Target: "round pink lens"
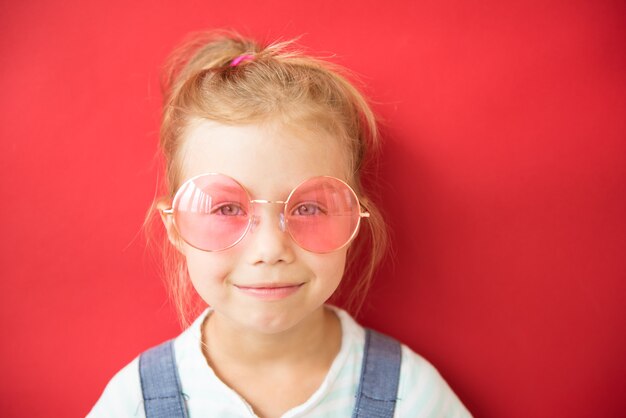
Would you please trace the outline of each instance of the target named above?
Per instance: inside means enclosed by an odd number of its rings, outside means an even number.
[[[175,212],[175,224],[182,238],[190,245],[196,248],[207,251],[217,251],[225,249],[237,243],[244,235],[248,227],[250,216],[250,202],[246,191],[234,180],[226,176],[217,174],[205,174],[191,179],[184,183],[175,196],[173,205]]]
[[[355,194],[349,186],[340,180],[330,177],[317,177],[307,181],[299,186],[293,191],[288,200],[286,210],[287,227],[293,239],[304,249],[314,252],[323,253],[336,250],[347,244],[356,234],[360,220],[360,208],[358,200]]]

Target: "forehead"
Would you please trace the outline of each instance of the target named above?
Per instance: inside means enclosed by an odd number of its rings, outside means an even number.
[[[194,119],[185,132],[181,158],[182,176],[183,181],[197,175],[205,173],[219,173],[228,175],[243,184],[251,193],[266,196],[288,193],[291,189],[308,178],[323,175],[336,177],[348,182],[349,168],[345,147],[340,139],[323,132],[316,133],[310,130],[291,129],[278,123],[239,125],[227,125],[202,119]]]

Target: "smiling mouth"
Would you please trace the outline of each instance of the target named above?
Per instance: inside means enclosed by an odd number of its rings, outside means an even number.
[[[244,286],[240,285],[235,285],[236,288],[246,295],[265,300],[276,300],[285,298],[297,292],[305,283],[299,283],[297,284],[268,284]]]

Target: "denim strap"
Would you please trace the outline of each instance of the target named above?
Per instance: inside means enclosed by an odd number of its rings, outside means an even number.
[[[182,392],[175,361],[173,340],[169,340],[143,353],[139,359],[139,368],[146,418],[188,418],[184,397]]]
[[[394,414],[399,383],[401,360],[401,346],[396,340],[372,330],[366,328],[366,337],[360,382],[356,397],[356,403],[352,418],[392,418]]]

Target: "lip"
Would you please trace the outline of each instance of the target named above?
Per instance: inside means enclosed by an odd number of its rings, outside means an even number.
[[[266,284],[242,285],[234,285],[238,290],[247,295],[263,300],[279,300],[287,297],[297,292],[304,283],[291,284],[275,283],[270,283]]]

